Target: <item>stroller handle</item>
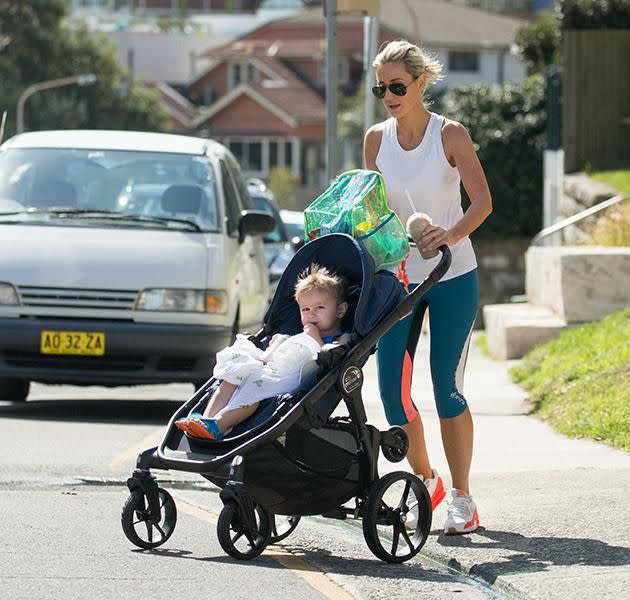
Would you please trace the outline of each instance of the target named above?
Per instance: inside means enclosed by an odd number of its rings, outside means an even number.
[[[451,251],[447,245],[442,245],[438,249],[441,253],[441,257],[438,263],[428,276],[423,281],[423,282],[404,298],[398,305],[376,328],[355,346],[346,356],[345,364],[349,364],[353,362],[359,362],[372,352],[372,348],[383,334],[400,320],[408,316],[417,301],[436,283],[444,276],[450,267],[452,258]]]

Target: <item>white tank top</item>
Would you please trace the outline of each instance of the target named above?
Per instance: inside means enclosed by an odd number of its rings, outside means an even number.
[[[385,122],[381,143],[376,159],[376,164],[383,177],[389,206],[396,212],[404,225],[414,211],[428,214],[435,225],[448,229],[455,225],[463,216],[460,188],[460,177],[458,169],[450,165],[445,155],[441,135],[441,130],[445,120],[443,116],[432,113],[421,143],[411,151],[403,150],[398,141],[396,119],[392,117]],[[473,270],[477,265],[475,256],[470,239],[466,236],[451,248],[452,264],[442,280],[448,280]],[[440,257],[424,260],[417,251],[413,248],[405,265],[410,282],[420,283],[436,265]],[[413,202],[412,208],[408,194]]]

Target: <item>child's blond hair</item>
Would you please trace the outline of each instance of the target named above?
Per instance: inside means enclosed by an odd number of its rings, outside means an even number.
[[[312,290],[316,289],[335,300],[338,305],[346,300],[346,283],[344,278],[313,262],[312,265],[300,273],[298,280],[295,286],[295,298],[297,302],[301,295]]]

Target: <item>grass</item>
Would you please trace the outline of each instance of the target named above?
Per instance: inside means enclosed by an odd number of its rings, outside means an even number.
[[[624,202],[608,209],[598,218],[594,221],[594,225],[591,230],[589,243],[593,245],[612,246],[630,246],[630,200],[625,200]],[[591,173],[590,177],[611,186],[625,196],[630,197],[630,170],[619,170],[615,171],[603,171]]]
[[[572,437],[584,437],[604,442],[630,453],[630,308],[604,318],[564,332],[557,338],[535,348],[527,354],[519,365],[510,369],[513,380],[529,390],[535,413],[561,432]]]
[[[618,170],[593,172],[589,176],[592,178],[601,182],[609,185],[614,188],[620,193],[626,195],[630,195],[630,169],[628,170]]]

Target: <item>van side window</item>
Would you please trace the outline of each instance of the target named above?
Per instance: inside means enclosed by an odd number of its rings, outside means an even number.
[[[225,200],[225,209],[227,218],[228,234],[235,235],[237,231],[241,212],[241,205],[239,195],[235,186],[231,175],[225,162],[221,159],[221,174],[223,193]]]
[[[243,208],[248,209],[254,208],[244,179],[241,173],[237,161],[227,154],[226,161],[232,174],[241,198]]]

